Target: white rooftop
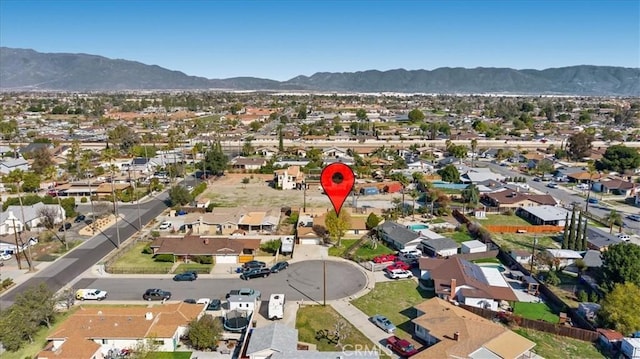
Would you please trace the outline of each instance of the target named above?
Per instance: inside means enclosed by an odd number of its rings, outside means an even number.
[[[461,243],[461,245],[466,247],[469,248],[486,248],[486,244],[481,242],[478,240],[469,240],[471,241],[466,241]]]
[[[568,213],[569,213],[565,208],[548,205],[539,205],[541,206],[521,207],[521,209],[539,218],[544,221],[565,220]]]
[[[547,249],[548,252],[555,258],[577,259],[581,259],[582,257],[579,252],[573,250],[565,249]]]
[[[505,280],[501,273],[498,269],[494,267],[490,267],[480,266],[480,270],[481,269],[487,281],[490,286],[503,287],[509,287],[508,283]]]

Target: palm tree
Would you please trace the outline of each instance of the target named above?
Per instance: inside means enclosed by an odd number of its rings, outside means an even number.
[[[614,232],[613,231],[613,226],[618,224],[620,233],[622,233],[623,225],[622,217],[620,213],[614,209],[609,212],[605,218],[606,223],[608,224],[610,229],[610,233]]]
[[[476,152],[478,144],[477,138],[476,140],[475,138],[471,140],[471,144],[472,156],[472,167],[474,167],[474,163],[476,155]]]
[[[416,200],[420,197],[421,193],[417,188],[413,188],[409,193],[412,198],[412,219],[415,220],[415,214],[416,210],[415,208]]]
[[[596,173],[597,173],[594,162],[590,161],[587,166],[587,171],[589,174],[589,184],[586,201],[585,212],[588,212],[589,203],[590,197],[593,178]]]
[[[93,167],[91,164],[91,160],[93,156],[92,150],[87,150],[82,153],[79,163],[79,167],[82,174],[84,175],[88,185],[89,191],[89,200],[91,208],[92,218],[91,228],[92,230],[92,235],[95,234],[95,211],[94,207],[92,190],[91,185],[91,180],[94,174]]]

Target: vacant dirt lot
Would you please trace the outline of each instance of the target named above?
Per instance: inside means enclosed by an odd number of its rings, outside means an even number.
[[[221,178],[214,181],[210,181],[207,190],[201,195],[217,205],[227,207],[247,206],[266,207],[281,207],[285,206],[296,207],[302,207],[304,199],[304,191],[298,190],[277,190],[270,186],[270,182],[273,178],[273,175],[256,174],[245,174],[229,173]],[[321,208],[330,206],[330,202],[326,196],[321,193],[317,185],[307,190],[306,198],[307,208]],[[249,179],[248,183],[242,183],[245,178]]]

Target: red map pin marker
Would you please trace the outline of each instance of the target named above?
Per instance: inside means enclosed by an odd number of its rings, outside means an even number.
[[[354,173],[350,167],[342,163],[333,163],[323,169],[320,180],[322,188],[329,198],[337,215],[339,215],[344,202],[352,190],[355,180]]]

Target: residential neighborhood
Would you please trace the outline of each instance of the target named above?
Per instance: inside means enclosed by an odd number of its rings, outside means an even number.
[[[637,99],[597,98],[354,95],[318,96],[291,94],[287,101],[272,93],[222,93],[214,95],[134,92],[125,94],[2,93],[1,196],[3,208],[0,218],[2,330],[19,327],[20,336],[0,335],[1,354],[37,358],[125,358],[136,353],[186,353],[184,358],[461,358],[611,358],[640,350],[639,322],[616,317],[615,312],[632,310],[623,296],[640,292],[636,274],[640,260],[640,162]],[[326,165],[342,163],[354,172],[354,183],[337,214],[319,177]],[[21,323],[14,316],[35,301],[44,317]],[[579,354],[549,350],[569,341]],[[274,306],[283,314],[274,320],[266,311]],[[27,343],[35,334],[40,338],[38,349]],[[104,296],[74,296],[82,290]],[[282,300],[270,304],[273,294]]]

